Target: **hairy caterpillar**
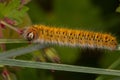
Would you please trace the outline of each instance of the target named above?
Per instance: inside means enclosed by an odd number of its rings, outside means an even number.
[[[57,44],[62,45],[75,47],[76,46],[84,48],[84,47],[87,48],[85,47],[90,48],[98,48],[102,49],[115,50],[117,47],[117,42],[115,37],[110,34],[106,34],[106,33],[104,34],[99,32],[95,32],[80,30],[76,30],[60,28],[51,27],[43,25],[35,25],[31,26],[25,29],[23,34],[24,38],[28,40],[29,41],[48,44],[50,43],[53,44]]]

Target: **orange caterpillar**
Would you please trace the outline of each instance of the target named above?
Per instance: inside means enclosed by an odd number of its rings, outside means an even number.
[[[51,27],[43,25],[35,25],[31,26],[25,29],[24,33],[23,34],[24,38],[28,40],[29,41],[48,44],[50,43],[51,44],[56,44],[68,46],[76,47],[76,46],[84,48],[98,48],[102,49],[115,50],[117,47],[117,42],[115,37],[109,34],[105,34],[97,32],[86,31],[82,30],[75,30],[69,29],[59,28]]]

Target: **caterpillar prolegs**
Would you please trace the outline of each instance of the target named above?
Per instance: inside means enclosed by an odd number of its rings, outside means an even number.
[[[98,48],[102,49],[115,50],[117,47],[117,41],[115,37],[110,34],[97,32],[90,31],[80,30],[75,30],[64,28],[59,28],[51,27],[43,25],[35,25],[31,26],[25,29],[25,30],[23,34],[24,38],[28,40],[28,41],[41,43],[50,44],[55,44],[74,47],[90,48]]]

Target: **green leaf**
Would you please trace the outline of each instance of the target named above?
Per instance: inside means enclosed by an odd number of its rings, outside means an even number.
[[[3,52],[0,53],[0,59],[8,58],[9,57],[18,56],[23,54],[27,54],[27,53],[35,51],[40,49],[45,48],[45,46],[40,44],[35,44],[37,45],[32,45],[25,47],[14,49],[9,51]]]
[[[12,0],[7,4],[0,3],[0,12],[1,10],[0,14],[0,18],[2,18],[6,17],[14,19],[18,21],[20,21],[20,18],[25,15],[24,14],[28,9],[28,8],[24,6],[20,9],[19,9],[21,5],[20,2],[20,0]]]
[[[116,12],[119,12],[120,14],[120,5],[118,8],[117,6]]]

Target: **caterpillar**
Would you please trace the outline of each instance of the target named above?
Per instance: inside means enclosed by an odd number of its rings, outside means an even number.
[[[110,34],[97,32],[90,31],[84,30],[75,30],[64,28],[59,28],[51,27],[43,25],[35,25],[28,27],[25,29],[23,34],[24,38],[28,40],[29,41],[37,43],[52,44],[56,44],[66,46],[76,47],[77,45],[77,47],[86,48],[97,48],[101,49],[114,50],[117,48],[117,41],[115,37]]]

